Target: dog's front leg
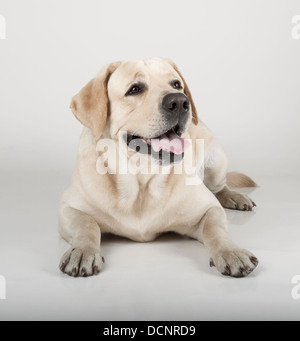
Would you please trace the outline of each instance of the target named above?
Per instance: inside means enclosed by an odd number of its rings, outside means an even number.
[[[60,233],[64,239],[66,239],[71,245],[68,251],[63,255],[59,266],[62,272],[74,277],[80,276],[84,277],[98,274],[103,266],[104,260],[100,253],[100,243],[101,235],[99,226],[95,220],[90,216],[80,211],[70,207],[62,207],[60,214]]]
[[[224,210],[220,207],[213,207],[208,210],[201,220],[200,223],[189,235],[203,243],[208,248],[211,259],[211,266],[216,266],[219,271],[224,275],[235,277],[245,277],[255,269],[258,264],[257,258],[250,252],[236,246],[231,239],[227,230],[226,216]]]

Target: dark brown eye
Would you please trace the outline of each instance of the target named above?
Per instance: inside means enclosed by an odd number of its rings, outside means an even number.
[[[178,80],[172,82],[172,84],[173,88],[179,90],[183,89],[182,88],[182,86],[180,82],[181,81],[176,81]]]
[[[143,86],[136,84],[134,84],[127,92],[125,95],[126,96],[131,96],[139,94],[143,92],[144,88]]]

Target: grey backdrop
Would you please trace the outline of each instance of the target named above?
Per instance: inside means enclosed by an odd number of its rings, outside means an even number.
[[[298,142],[300,110],[300,65],[300,40],[292,39],[292,18],[300,12],[299,1],[249,0],[204,1],[158,0],[145,1],[135,0],[122,1],[118,0],[103,1],[99,0],[39,1],[1,0],[0,12],[7,20],[7,40],[0,40],[0,58],[1,166],[5,168],[69,168],[74,159],[75,148],[81,128],[69,110],[70,98],[107,63],[118,60],[147,58],[154,56],[169,57],[177,63],[191,88],[200,116],[218,136],[229,155],[231,168],[253,173],[299,175],[300,157],[297,148]]]
[[[0,275],[6,278],[7,300],[0,300],[0,319],[51,319],[157,320],[242,319],[300,319],[300,303],[290,295],[294,286],[291,279],[299,273],[300,255],[299,249],[300,231],[299,199],[300,55],[300,34],[295,16],[300,15],[300,2],[296,0],[125,0],[0,0],[0,17],[6,21],[6,40],[0,40],[0,244]],[[213,130],[224,146],[230,160],[230,169],[240,170],[252,176],[262,186],[250,195],[259,206],[252,212],[226,211],[232,237],[240,245],[252,251],[260,260],[260,265],[248,278],[240,280],[225,278],[209,267],[207,251],[196,242],[179,236],[165,236],[150,244],[140,244],[115,237],[104,237],[102,251],[106,259],[104,271],[97,278],[73,279],[63,275],[58,268],[59,258],[69,247],[57,234],[57,207],[62,191],[68,186],[75,163],[81,126],[72,115],[69,106],[71,97],[107,63],[118,60],[148,58],[153,56],[169,57],[176,62],[190,87],[201,119]]]

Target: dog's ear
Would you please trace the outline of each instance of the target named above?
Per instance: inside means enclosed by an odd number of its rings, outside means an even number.
[[[102,69],[98,75],[93,79],[77,94],[72,99],[70,107],[76,118],[85,126],[91,129],[96,140],[99,140],[105,127],[109,108],[109,103],[107,89],[107,85],[110,77],[120,64],[120,61],[109,65]]]
[[[183,81],[184,83],[184,92],[185,94],[189,99],[191,105],[192,111],[192,117],[193,117],[192,121],[196,126],[198,123],[198,116],[196,108],[190,91],[188,86],[184,78],[176,65],[172,60],[168,59],[167,60],[169,63],[175,70],[179,75]]]

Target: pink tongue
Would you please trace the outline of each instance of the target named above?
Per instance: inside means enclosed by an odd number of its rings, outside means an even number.
[[[171,152],[178,155],[182,154],[186,148],[190,147],[190,143],[189,141],[179,137],[175,132],[169,132],[155,139],[151,139],[151,145],[154,151],[158,152],[163,149]]]

